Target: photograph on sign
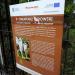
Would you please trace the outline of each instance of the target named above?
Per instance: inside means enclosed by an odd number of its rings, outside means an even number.
[[[22,37],[16,37],[16,43],[17,51],[17,55],[23,59],[28,60],[29,62],[30,58],[29,47],[29,41]]]

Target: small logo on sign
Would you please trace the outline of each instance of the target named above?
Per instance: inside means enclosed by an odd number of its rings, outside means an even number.
[[[19,11],[19,9],[17,8],[12,8],[13,13],[14,12]]]
[[[54,7],[60,7],[60,3],[54,3]]]
[[[14,8],[12,8],[13,13],[14,12]]]

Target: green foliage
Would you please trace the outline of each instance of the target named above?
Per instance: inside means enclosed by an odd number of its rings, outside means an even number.
[[[65,14],[72,14],[73,13],[74,7],[73,0],[65,0]]]
[[[75,73],[73,73],[73,70],[75,72],[75,69],[73,69],[74,64],[75,66],[74,62],[75,64],[74,60],[75,48],[75,28],[74,30],[75,26],[75,17],[73,12],[75,8],[75,3],[74,5],[73,0],[65,0],[65,19],[64,19],[66,27],[65,26],[65,31],[63,40],[66,41],[66,40],[69,42],[65,42],[64,45],[69,43],[70,45],[71,43],[71,47],[66,46],[63,51],[63,62],[64,66],[63,70],[64,74],[62,75],[70,75],[74,74],[75,75]],[[71,29],[72,28],[74,29]],[[67,37],[68,37],[68,38],[67,39]]]
[[[73,0],[66,0],[65,3],[65,22],[66,24],[74,27],[75,23],[74,19],[75,20],[74,12],[73,14],[73,12],[75,8],[75,3],[74,5]]]

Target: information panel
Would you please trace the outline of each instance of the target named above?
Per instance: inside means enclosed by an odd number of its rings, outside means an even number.
[[[20,4],[12,5],[10,7],[11,22],[12,26],[13,36],[14,45],[16,60],[16,64],[17,68],[18,68],[27,72],[33,75],[60,75],[61,56],[62,43],[63,29],[64,10],[64,6],[65,2],[64,0],[41,0],[39,1],[29,2]]]

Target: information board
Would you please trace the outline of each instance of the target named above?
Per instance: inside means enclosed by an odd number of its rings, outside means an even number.
[[[63,28],[64,12],[64,7],[65,1],[63,0],[39,0],[41,1],[37,1],[24,3],[13,5],[10,6],[10,10],[11,20],[13,36],[14,46],[15,51],[16,63],[17,68],[18,68],[27,72],[33,75],[60,75],[61,56],[62,44]]]

